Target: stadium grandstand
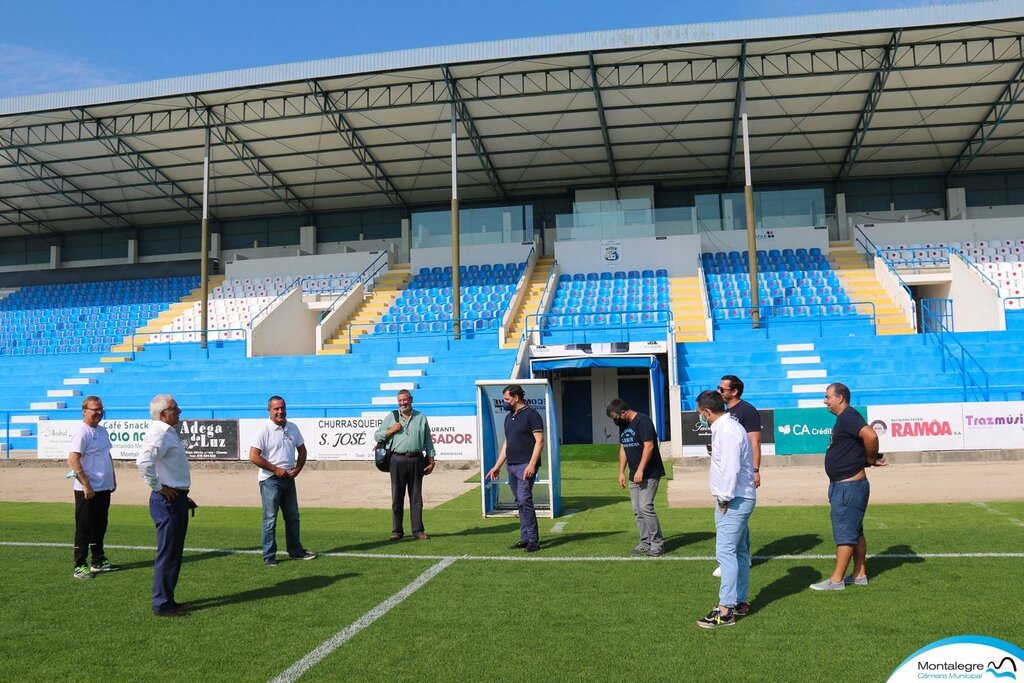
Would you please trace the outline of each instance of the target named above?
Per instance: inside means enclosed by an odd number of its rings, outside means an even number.
[[[1024,14],[1017,0],[992,2],[577,34],[391,52],[0,100],[0,441],[6,454],[43,455],[63,420],[78,420],[82,395],[102,395],[110,420],[141,421],[154,393],[172,393],[192,419],[232,421],[261,417],[270,394],[287,397],[290,416],[315,421],[312,430],[355,430],[318,456],[368,459],[373,417],[392,408],[397,389],[413,390],[417,407],[471,434],[449,456],[475,458],[476,381],[548,378],[565,443],[613,443],[603,408],[615,396],[656,417],[671,454],[681,455],[696,395],[727,373],[744,378],[747,398],[764,410],[816,407],[828,382],[849,384],[855,405],[1000,403],[1024,400],[1024,192]]]

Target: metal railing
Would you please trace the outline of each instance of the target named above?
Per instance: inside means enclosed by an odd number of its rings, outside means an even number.
[[[761,312],[761,328],[768,330],[774,325],[811,324],[818,326],[819,334],[823,334],[826,323],[833,322],[856,321],[866,317],[877,333],[877,319],[875,303],[870,301],[852,301],[844,304],[833,303],[827,304],[804,304],[797,306],[788,306],[763,305],[759,307],[747,306],[715,306],[712,311],[743,311],[748,314],[744,317],[713,318],[713,322],[719,326],[744,325],[749,323],[751,312],[757,307]],[[822,311],[809,315],[782,315],[779,310],[783,308],[805,308]],[[826,315],[823,311],[832,306],[846,307],[853,306],[857,312],[852,314],[846,313],[842,315]],[[870,306],[870,313],[860,313],[859,306]],[[765,332],[770,336],[770,330]]]
[[[674,317],[671,310],[667,309],[644,310],[640,309],[629,309],[620,311],[606,311],[571,314],[534,314],[526,317],[526,335],[536,332],[544,333],[569,332],[574,339],[577,332],[583,332],[581,339],[568,342],[570,343],[587,343],[587,332],[599,331],[603,333],[633,330],[665,330],[666,334],[674,338]],[[609,339],[607,334],[595,342],[634,341],[644,341],[639,339],[629,339],[620,334],[620,339]],[[648,321],[627,321],[630,314],[640,317],[649,314],[655,319]],[[619,322],[613,322],[607,319],[617,317]],[[568,320],[573,324],[565,325],[561,323]],[[599,322],[598,318],[604,318],[605,322]],[[578,324],[576,318],[583,318]],[[551,325],[555,320],[559,324]]]
[[[941,371],[946,372],[951,368],[960,374],[963,401],[973,400],[990,401],[990,381],[989,376],[980,363],[963,345],[946,325],[946,318],[938,311],[932,312],[929,300],[922,300],[922,315],[925,316],[925,307],[929,306],[928,317],[937,323],[934,328],[925,332],[926,339],[931,339],[941,348]]]
[[[989,285],[994,289],[997,296],[1000,296],[1000,287],[993,281],[973,262],[965,256],[962,252],[955,248],[950,247],[948,249],[950,256],[955,255],[960,258],[969,269],[971,269],[981,277],[983,281]]]
[[[132,332],[131,337],[131,359],[136,361],[136,337],[148,337],[160,335],[184,335],[193,334],[198,336],[196,340],[168,341],[156,341],[140,342],[148,348],[166,347],[167,353],[167,359],[173,358],[172,348],[191,341],[199,343],[204,330],[175,330],[160,332]],[[226,328],[222,329],[205,329],[208,345],[204,350],[206,359],[210,357],[209,342],[226,342],[239,341],[243,347],[246,345],[249,332],[248,328]],[[241,339],[232,339],[225,335],[232,332],[242,332]],[[155,359],[152,354],[148,354],[146,359]]]
[[[373,281],[379,272],[389,265],[389,251],[382,251],[345,289],[322,311],[317,322],[322,322],[347,295],[355,285],[360,282],[364,282],[364,288],[367,287],[365,283]]]
[[[401,350],[402,342],[410,339],[419,340],[435,338],[442,338],[446,340],[449,350],[452,342],[456,340],[454,333],[454,318],[446,317],[430,321],[374,323],[351,323],[347,325],[347,335],[349,350],[353,348],[354,341],[353,328],[369,328],[375,339],[391,339],[396,341],[397,349]],[[474,337],[479,334],[492,334],[497,335],[497,325],[501,323],[497,316],[475,318],[463,317],[458,318],[461,324],[460,339]],[[432,327],[427,330],[401,330],[402,326],[406,324],[416,325],[424,322]],[[394,329],[378,332],[374,331],[378,325],[393,326]],[[490,321],[487,325],[477,327],[479,321]],[[472,321],[478,321],[470,327],[466,323]],[[441,329],[436,329],[435,323],[440,324]]]
[[[258,320],[262,318],[278,301],[290,293],[297,284],[300,288],[304,278],[298,276],[282,291],[252,317],[248,324],[249,329],[252,329]],[[306,279],[314,279],[312,278],[305,278]],[[321,278],[315,278],[318,280]]]

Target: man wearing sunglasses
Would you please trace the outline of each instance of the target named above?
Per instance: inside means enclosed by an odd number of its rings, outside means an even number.
[[[264,564],[269,567],[277,566],[276,521],[280,509],[285,522],[286,546],[288,554],[292,559],[309,560],[316,559],[317,555],[304,549],[300,539],[300,518],[295,481],[305,465],[307,453],[303,438],[297,426],[287,420],[285,399],[275,395],[268,400],[267,410],[270,418],[261,426],[250,447],[250,462],[259,468],[258,478],[261,494],[263,512],[262,541]]]

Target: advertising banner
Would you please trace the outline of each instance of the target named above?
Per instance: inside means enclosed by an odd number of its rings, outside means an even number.
[[[708,452],[707,447],[711,442],[710,428],[702,426],[697,417],[696,411],[684,411],[681,416],[682,436],[682,452],[684,456],[706,456]],[[762,423],[762,437],[761,455],[776,455],[775,436],[775,410],[758,410]]]
[[[344,418],[298,418],[291,420],[299,429],[305,442],[308,460],[327,460],[370,461],[375,443],[374,434],[390,410],[358,417]],[[477,459],[476,442],[476,421],[474,416],[444,416],[432,417],[427,415],[435,448],[435,457],[439,460],[473,460]],[[240,457],[246,460],[253,440],[265,419],[241,419]]]
[[[542,345],[534,346],[532,350],[532,358],[538,358],[625,354],[633,355],[666,353],[668,349],[667,341],[622,341],[620,342],[602,342],[554,345]]]
[[[995,449],[1018,448],[1024,445],[1024,401],[1015,402],[985,403],[962,403],[964,447],[968,449]]]
[[[189,419],[180,421],[178,432],[190,460],[239,460],[240,454],[238,441],[239,431],[238,420],[193,420]]]
[[[907,451],[962,450],[964,446],[964,413],[963,404],[935,404],[872,406],[868,409],[867,422],[879,435],[879,450],[883,453]]]
[[[779,455],[824,454],[829,445],[835,418],[825,407],[820,408],[788,409],[778,409],[774,410],[775,426],[775,453]],[[864,416],[865,408],[856,408]]]
[[[101,423],[107,430],[112,444],[111,455],[113,459],[136,459],[141,451],[142,442],[150,424],[150,420],[105,420]],[[82,420],[48,420],[38,422],[38,457],[42,459],[67,459],[71,440]]]

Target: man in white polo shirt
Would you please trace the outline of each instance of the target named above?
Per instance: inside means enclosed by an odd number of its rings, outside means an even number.
[[[309,560],[315,559],[317,555],[303,548],[300,538],[300,520],[295,481],[305,464],[307,453],[303,438],[297,426],[286,419],[286,402],[279,396],[271,396],[267,407],[269,418],[262,426],[252,442],[250,450],[250,461],[260,468],[258,477],[261,493],[263,512],[262,540],[264,565],[277,566],[276,522],[279,509],[285,521],[286,545],[289,556],[294,559]]]
[[[68,463],[74,474],[75,520],[74,559],[74,579],[92,579],[94,572],[105,572],[119,570],[120,566],[110,563],[104,553],[104,538],[107,527],[111,494],[116,488],[116,480],[111,455],[111,443],[106,428],[99,424],[105,414],[101,399],[96,396],[89,396],[82,400],[83,420],[72,438]],[[92,554],[92,568],[86,563],[90,547]]]
[[[153,614],[162,617],[183,617],[189,614],[188,606],[175,602],[174,596],[182,562],[190,505],[188,495],[191,483],[189,462],[182,442],[175,427],[180,423],[181,410],[172,395],[162,394],[154,397],[149,404],[152,421],[143,441],[137,464],[141,476],[151,491],[149,509],[157,531],[157,548],[154,566],[153,595]]]

